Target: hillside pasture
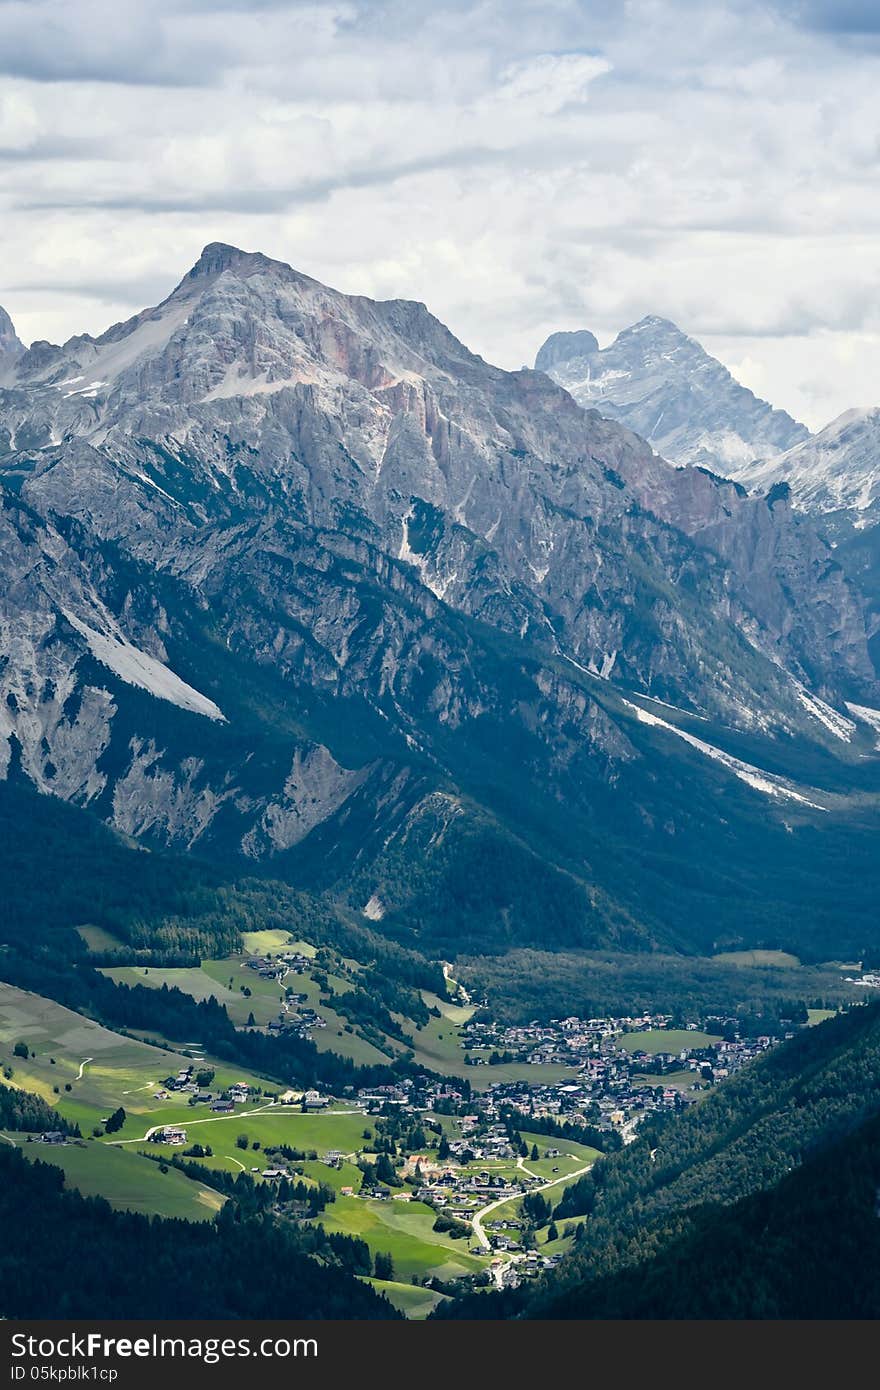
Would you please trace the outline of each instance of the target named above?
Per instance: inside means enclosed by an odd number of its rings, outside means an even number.
[[[11,1134],[6,1138],[15,1144],[29,1160],[47,1163],[62,1170],[65,1176],[65,1186],[77,1190],[84,1196],[102,1196],[114,1209],[137,1212],[148,1215],[199,1221],[212,1219],[226,1199],[220,1194],[171,1167],[164,1174],[159,1165],[139,1155],[95,1141],[87,1140],[57,1146],[27,1141],[27,1135]]]

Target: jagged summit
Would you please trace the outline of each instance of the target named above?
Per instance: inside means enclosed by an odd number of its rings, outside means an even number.
[[[624,423],[650,441],[663,456],[676,463],[704,466],[736,479],[757,460],[775,456],[809,438],[809,430],[783,411],[776,410],[737,381],[728,370],[672,321],[657,315],[648,315],[622,331],[606,349],[599,349],[593,334],[587,331],[553,335],[539,351],[535,367],[545,370],[581,404]]]
[[[837,750],[858,769],[873,737],[842,712],[849,700],[868,722],[880,704],[863,608],[809,524],[700,470],[671,467],[633,432],[579,405],[542,372],[504,372],[472,354],[420,303],[346,295],[257,254],[213,242],[168,298],[99,336],[31,347],[0,374],[0,780],[11,767],[38,789],[90,808],[126,834],[253,863],[281,853],[317,866],[326,885],[351,884],[355,909],[377,895],[391,912],[421,921],[425,855],[455,856],[462,868],[494,853],[504,877],[533,881],[543,857],[583,876],[590,934],[596,903],[612,902],[614,935],[569,934],[579,942],[629,939],[629,867],[616,850],[625,840],[644,856],[668,855],[676,884],[710,842],[726,886],[732,858],[748,864],[756,818],[762,845],[773,822],[772,854],[786,852],[790,816],[832,819],[822,778]],[[785,759],[792,735],[817,744],[815,791]],[[578,338],[600,372],[627,353]],[[553,886],[541,899],[541,931],[564,900]],[[665,390],[666,347],[651,356]],[[652,331],[635,332],[643,357]]]
[[[246,273],[255,273],[274,269],[296,274],[292,267],[286,263],[275,260],[260,252],[249,252],[223,242],[211,242],[204,247],[196,263],[184,278],[184,284],[190,281],[218,275],[230,270]]]
[[[5,358],[17,357],[25,351],[24,345],[18,338],[12,321],[8,313],[0,305],[0,357]]]
[[[574,331],[554,333],[548,338],[539,351],[535,360],[535,370],[549,372],[553,367],[575,359],[591,357],[599,351],[599,343],[594,334],[587,329]]]

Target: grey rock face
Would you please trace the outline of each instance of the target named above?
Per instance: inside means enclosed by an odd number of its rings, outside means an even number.
[[[672,468],[631,430],[582,407],[543,373],[499,371],[468,351],[421,304],[344,296],[266,257],[212,244],[167,300],[97,338],[77,337],[61,347],[41,343],[0,362],[0,556],[4,715],[0,730],[0,760],[16,757],[35,785],[96,808],[129,833],[190,847],[213,841],[255,858],[294,851],[306,837],[372,835],[384,846],[414,810],[464,775],[471,738],[529,751],[528,773],[557,801],[567,786],[612,785],[641,758],[629,719],[599,703],[584,685],[650,693],[735,728],[829,740],[828,728],[804,703],[803,692],[832,701],[877,698],[863,610],[822,541],[782,498],[754,497],[699,470]],[[570,345],[550,340],[544,359],[559,373]],[[769,414],[766,437],[802,428]],[[591,334],[573,337],[595,358]]]
[[[600,350],[597,338],[588,329],[571,332],[557,332],[549,337],[538,352],[535,362],[535,369],[553,375],[553,369],[557,367],[562,368],[568,363],[594,360]]]
[[[817,515],[846,513],[861,527],[875,524],[880,517],[880,408],[848,410],[814,436],[775,458],[756,464],[743,475],[743,481],[753,488],[767,490],[779,484],[787,484],[797,507]]]
[[[626,329],[603,351],[589,332],[555,334],[540,348],[535,368],[546,371],[581,403],[630,426],[673,463],[704,466],[727,477],[740,478],[754,461],[776,455],[807,439],[810,431],[784,412],[770,406],[738,383],[724,367],[668,320],[651,316]]]
[[[19,356],[26,349],[17,336],[11,319],[7,312],[0,305],[0,360],[4,359],[9,360]]]

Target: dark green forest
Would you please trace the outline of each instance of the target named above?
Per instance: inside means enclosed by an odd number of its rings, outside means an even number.
[[[200,1318],[223,1319],[272,1318],[395,1318],[399,1315],[367,1285],[330,1260],[330,1246],[317,1261],[302,1249],[295,1228],[257,1217],[244,1217],[234,1201],[227,1204],[214,1223],[151,1219],[140,1215],[113,1211],[106,1201],[63,1190],[63,1174],[51,1165],[27,1162],[17,1150],[0,1146],[0,1306],[8,1318]]]
[[[762,1311],[760,1288],[785,1270],[784,1246],[796,1222],[786,1205],[817,1200],[827,1225],[836,1203],[853,1208],[846,1231],[855,1230],[877,1203],[865,1205],[865,1181],[878,1161],[878,1116],[880,1112],[880,1003],[855,1008],[815,1028],[803,1030],[717,1088],[701,1103],[682,1114],[645,1123],[635,1143],[598,1161],[588,1173],[565,1189],[552,1214],[555,1222],[586,1215],[571,1254],[532,1289],[465,1299],[442,1309],[440,1316],[799,1316]],[[753,1231],[766,1213],[774,1214],[779,1268],[768,1254],[753,1305],[752,1311],[724,1312],[723,1265],[710,1277],[706,1269],[716,1231],[720,1250],[731,1249],[740,1202]],[[650,1288],[656,1292],[692,1245],[706,1281],[720,1286],[693,1304],[716,1312],[609,1312],[615,1298],[620,1309],[642,1307],[633,1294],[651,1271]],[[841,1163],[837,1180],[832,1150],[853,1140],[853,1170]],[[816,1165],[816,1177],[782,1188],[778,1206],[772,1193],[790,1177]],[[861,1316],[854,1274],[849,1282],[853,1311],[840,1316]],[[811,1286],[805,1274],[803,1284],[784,1297],[806,1300]],[[848,1238],[842,1224],[839,1260],[845,1262]],[[684,1306],[669,1295],[667,1309]],[[740,1306],[734,1291],[728,1306]],[[837,1189],[826,1198],[829,1182]],[[685,1276],[684,1289],[695,1289]],[[864,1252],[874,1248],[866,1237]]]
[[[691,1210],[679,1236],[673,1234],[653,1258],[599,1279],[544,1295],[528,1306],[526,1316],[539,1318],[808,1319],[880,1318],[880,1118],[875,1117],[846,1139],[803,1164],[767,1190],[750,1195],[727,1207],[711,1203]]]

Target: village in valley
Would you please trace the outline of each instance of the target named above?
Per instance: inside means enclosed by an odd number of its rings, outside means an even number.
[[[245,1179],[282,1221],[321,1225],[327,1232],[356,1236],[369,1250],[369,1277],[410,1316],[425,1316],[439,1300],[463,1288],[513,1286],[553,1266],[577,1240],[583,1216],[566,1216],[564,1194],[602,1155],[630,1144],[648,1119],[694,1105],[720,1081],[775,1044],[775,1037],[739,1035],[735,1018],[700,1019],[674,1027],[670,1015],[571,1018],[507,1026],[450,980],[447,999],[423,991],[425,1014],[418,1026],[406,1025],[404,1055],[397,1039],[357,1028],[344,1016],[345,988],[357,979],[357,964],[265,932],[237,957],[203,964],[200,971],[126,967],[105,969],[108,976],[223,999],[240,1028],[297,1037],[362,1058],[381,1045],[409,1060],[405,1075],[388,1068],[377,1083],[329,1090],[272,1083],[209,1056],[196,1041],[170,1046],[114,1034],[44,999],[32,1017],[34,996],[0,985],[0,1039],[19,1040],[6,1070],[18,1085],[32,1088],[56,1106],[66,1126],[38,1136],[5,1135],[29,1153],[50,1154],[72,1184],[124,1208],[211,1218]]]

